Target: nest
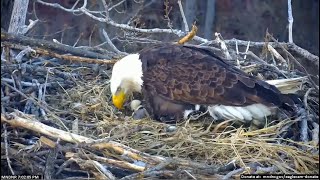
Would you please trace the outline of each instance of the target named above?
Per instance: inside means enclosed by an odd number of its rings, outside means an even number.
[[[9,78],[11,73],[17,67],[13,65],[3,65],[2,82],[2,106],[1,153],[2,173],[7,174],[22,174],[43,175],[47,178],[73,178],[83,179],[87,178],[112,179],[118,178],[127,179],[179,178],[190,179],[216,179],[236,177],[241,173],[306,174],[319,174],[318,119],[318,93],[309,89],[311,85],[307,82],[301,84],[299,94],[304,98],[306,114],[290,119],[285,119],[276,123],[271,120],[263,129],[254,129],[229,122],[214,122],[206,117],[194,121],[189,120],[176,124],[166,124],[147,118],[134,121],[130,110],[120,112],[112,106],[109,87],[110,67],[104,66],[96,67],[91,64],[65,64],[58,60],[48,65],[35,65],[38,60],[33,60],[34,64],[28,65],[17,87]],[[242,68],[249,73],[267,79],[277,79],[283,77],[283,73],[290,77],[303,77],[295,71],[287,72],[275,70],[263,65],[253,67],[254,62],[240,60]],[[309,118],[308,126],[303,130],[303,118]],[[306,140],[301,140],[301,131],[306,131]],[[32,71],[35,67],[45,70],[36,72]],[[28,85],[24,81],[33,81]],[[55,69],[54,73],[48,69]]]

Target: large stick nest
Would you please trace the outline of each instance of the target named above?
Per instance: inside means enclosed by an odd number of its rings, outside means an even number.
[[[80,178],[93,177],[102,179],[107,178],[141,179],[160,178],[229,178],[240,173],[292,173],[319,174],[318,119],[318,93],[311,88],[311,83],[306,82],[301,85],[301,90],[297,93],[304,98],[306,115],[302,117],[296,117],[292,119],[286,119],[276,123],[272,121],[262,129],[257,129],[236,125],[231,122],[214,122],[206,116],[195,121],[188,120],[178,124],[164,124],[148,118],[135,121],[131,116],[132,112],[128,110],[121,112],[115,109],[111,102],[109,86],[110,66],[98,66],[93,63],[76,63],[70,64],[58,59],[50,59],[44,56],[30,57],[24,59],[22,68],[17,65],[5,63],[1,65],[2,110],[1,115],[1,155],[2,171],[6,174],[38,174],[53,178]],[[280,65],[276,71],[262,64],[258,65],[253,58],[244,60],[240,58],[240,66],[252,74],[267,79],[283,78],[283,73],[288,77],[301,77],[306,75],[295,70],[286,70]],[[74,136],[74,140],[67,140],[54,133],[46,133],[46,127],[41,131],[34,126],[25,126],[29,122],[36,122],[64,131],[79,135],[90,142],[81,141]],[[303,130],[301,123],[303,118],[308,118],[307,128]],[[301,140],[301,132],[307,130],[307,140]],[[105,142],[102,148],[96,144]],[[256,65],[253,69],[248,70],[252,65]]]

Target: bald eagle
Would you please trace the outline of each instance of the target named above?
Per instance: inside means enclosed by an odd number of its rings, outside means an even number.
[[[293,102],[283,94],[274,86],[250,76],[244,72],[225,61],[209,50],[195,46],[162,43],[144,49],[137,54],[130,54],[115,63],[113,67],[110,83],[113,104],[119,109],[122,109],[128,95],[134,92],[142,93],[144,98],[145,107],[149,115],[154,119],[167,122],[178,121],[187,117],[192,111],[196,111],[203,107],[208,108],[211,116],[215,119],[237,119],[245,121],[250,121],[254,119],[261,120],[275,113],[278,107],[293,106]]]

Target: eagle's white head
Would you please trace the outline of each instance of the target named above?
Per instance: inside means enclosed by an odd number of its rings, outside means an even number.
[[[143,76],[142,66],[142,62],[139,58],[139,54],[130,54],[115,63],[113,67],[112,74],[110,81],[110,85],[112,96],[113,103],[118,109],[122,109],[127,96],[133,92],[141,92],[141,88],[143,84],[142,76]]]

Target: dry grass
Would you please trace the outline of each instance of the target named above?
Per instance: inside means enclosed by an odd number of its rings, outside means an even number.
[[[159,155],[167,157],[176,157],[209,164],[224,165],[234,160],[239,167],[249,167],[256,163],[261,167],[277,167],[276,173],[301,173],[305,174],[319,173],[318,167],[319,163],[318,145],[311,141],[306,143],[281,138],[280,131],[295,121],[291,120],[285,120],[277,124],[271,125],[265,128],[251,131],[243,127],[235,127],[231,124],[227,124],[221,123],[222,125],[204,119],[197,121],[187,121],[177,125],[175,132],[168,132],[168,128],[173,125],[164,124],[150,119],[134,120],[130,117],[130,112],[121,113],[113,108],[110,101],[110,95],[108,83],[96,79],[91,81],[78,82],[77,86],[71,89],[66,90],[65,93],[50,97],[61,103],[52,103],[54,108],[64,111],[73,119],[77,119],[83,123],[93,123],[97,125],[89,128],[79,126],[79,134],[96,139],[106,138],[107,137],[138,150],[154,155]]]

